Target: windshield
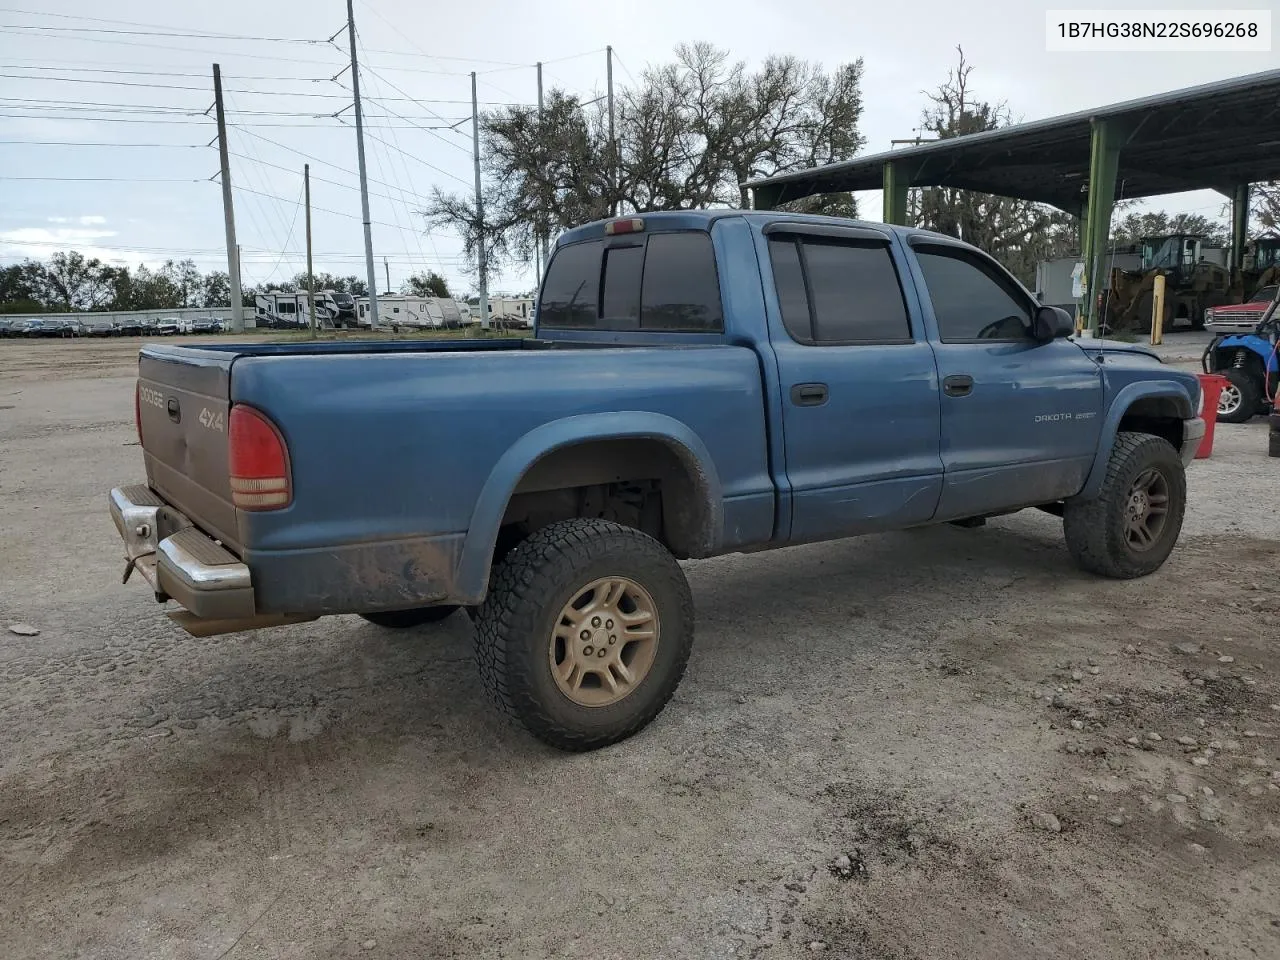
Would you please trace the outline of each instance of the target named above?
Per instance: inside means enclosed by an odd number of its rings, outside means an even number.
[[[1143,254],[1144,268],[1149,269],[1157,267],[1173,267],[1179,264],[1179,245],[1178,238],[1171,237],[1158,240],[1143,242]]]
[[[1271,285],[1258,289],[1250,299],[1250,302],[1269,302],[1275,298],[1277,290],[1277,285]]]

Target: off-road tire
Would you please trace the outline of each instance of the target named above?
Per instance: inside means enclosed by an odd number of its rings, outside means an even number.
[[[459,608],[454,605],[440,605],[395,611],[387,611],[359,614],[363,619],[378,626],[391,629],[403,629],[440,622],[448,618]]]
[[[1117,435],[1107,464],[1105,478],[1098,494],[1094,499],[1066,501],[1063,515],[1066,544],[1073,559],[1081,569],[1109,578],[1130,579],[1148,575],[1161,567],[1176,544],[1183,522],[1186,500],[1185,472],[1177,451],[1166,439],[1145,433],[1122,432]],[[1126,536],[1125,509],[1133,484],[1142,473],[1151,468],[1160,469],[1169,487],[1168,511],[1164,527],[1156,542],[1144,552],[1131,549]]]
[[[694,612],[690,589],[680,565],[658,541],[635,529],[599,519],[573,519],[542,527],[516,546],[494,569],[487,596],[476,615],[476,653],[481,680],[500,709],[521,722],[537,739],[565,751],[587,751],[623,741],[643,728],[661,712],[683,677],[694,637]],[[631,694],[607,706],[587,707],[571,701],[556,684],[547,652],[560,611],[584,586],[601,577],[626,577],[645,589],[653,599],[661,628],[653,664]]]
[[[1218,422],[1233,423],[1243,423],[1249,421],[1258,413],[1262,400],[1261,388],[1254,377],[1244,370],[1233,368],[1229,368],[1222,373],[1230,382],[1232,386],[1240,391],[1241,403],[1235,410],[1228,414],[1215,413]]]

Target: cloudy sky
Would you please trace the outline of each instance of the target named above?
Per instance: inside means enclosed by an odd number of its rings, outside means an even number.
[[[212,114],[211,63],[221,63],[227,95],[237,224],[246,284],[285,278],[304,269],[301,168],[311,157],[316,269],[342,274],[364,273],[354,131],[349,126],[347,82],[346,34],[325,42],[346,24],[342,0],[222,0],[215,4],[65,0],[10,0],[20,7],[0,7],[0,264],[71,247],[127,265],[189,257],[203,270],[226,269],[223,227]],[[1280,66],[1280,53],[1083,54],[1045,52],[1045,10],[1067,5],[1023,0],[917,0],[907,5],[868,0],[811,0],[803,5],[764,0],[646,0],[644,4],[577,0],[481,0],[468,4],[356,0],[367,122],[374,246],[382,288],[385,256],[393,284],[422,267],[438,269],[465,290],[458,239],[442,231],[427,236],[415,211],[433,186],[462,191],[471,187],[469,71],[479,72],[479,97],[487,105],[536,101],[534,61],[545,61],[545,84],[583,93],[604,89],[606,44],[617,52],[615,81],[624,85],[682,41],[708,40],[753,63],[772,53],[790,53],[832,66],[861,57],[865,62],[863,130],[870,153],[915,133],[925,90],[944,80],[959,43],[974,68],[971,85],[980,98],[1007,101],[1015,116],[1029,120]],[[1222,200],[1210,192],[1167,197],[1159,206],[1217,214]],[[494,287],[512,292],[531,286],[531,273],[509,272]],[[878,193],[860,198],[867,218],[879,218]],[[1232,7],[1268,9],[1267,1],[1234,0]],[[1160,9],[1198,6],[1166,0]]]

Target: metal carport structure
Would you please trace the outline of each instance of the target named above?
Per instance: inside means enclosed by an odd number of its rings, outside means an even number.
[[[1231,267],[1240,267],[1246,235],[1250,184],[1280,178],[1280,69],[1193,87],[1057,117],[927,143],[807,170],[748,182],[756,209],[767,209],[814,194],[883,189],[885,223],[905,224],[909,187],[946,186],[1046,203],[1081,218],[1081,251],[1087,267],[1087,285],[1081,308],[1091,330],[1096,328],[1095,294],[1101,282],[1114,202],[1199,189],[1215,189],[1232,200]]]

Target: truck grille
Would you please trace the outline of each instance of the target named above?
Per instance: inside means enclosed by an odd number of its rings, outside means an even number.
[[[1212,315],[1210,322],[1215,323],[1229,323],[1233,324],[1246,323],[1254,325],[1261,319],[1261,315],[1255,312],[1237,311],[1229,311],[1227,312],[1219,312]]]

